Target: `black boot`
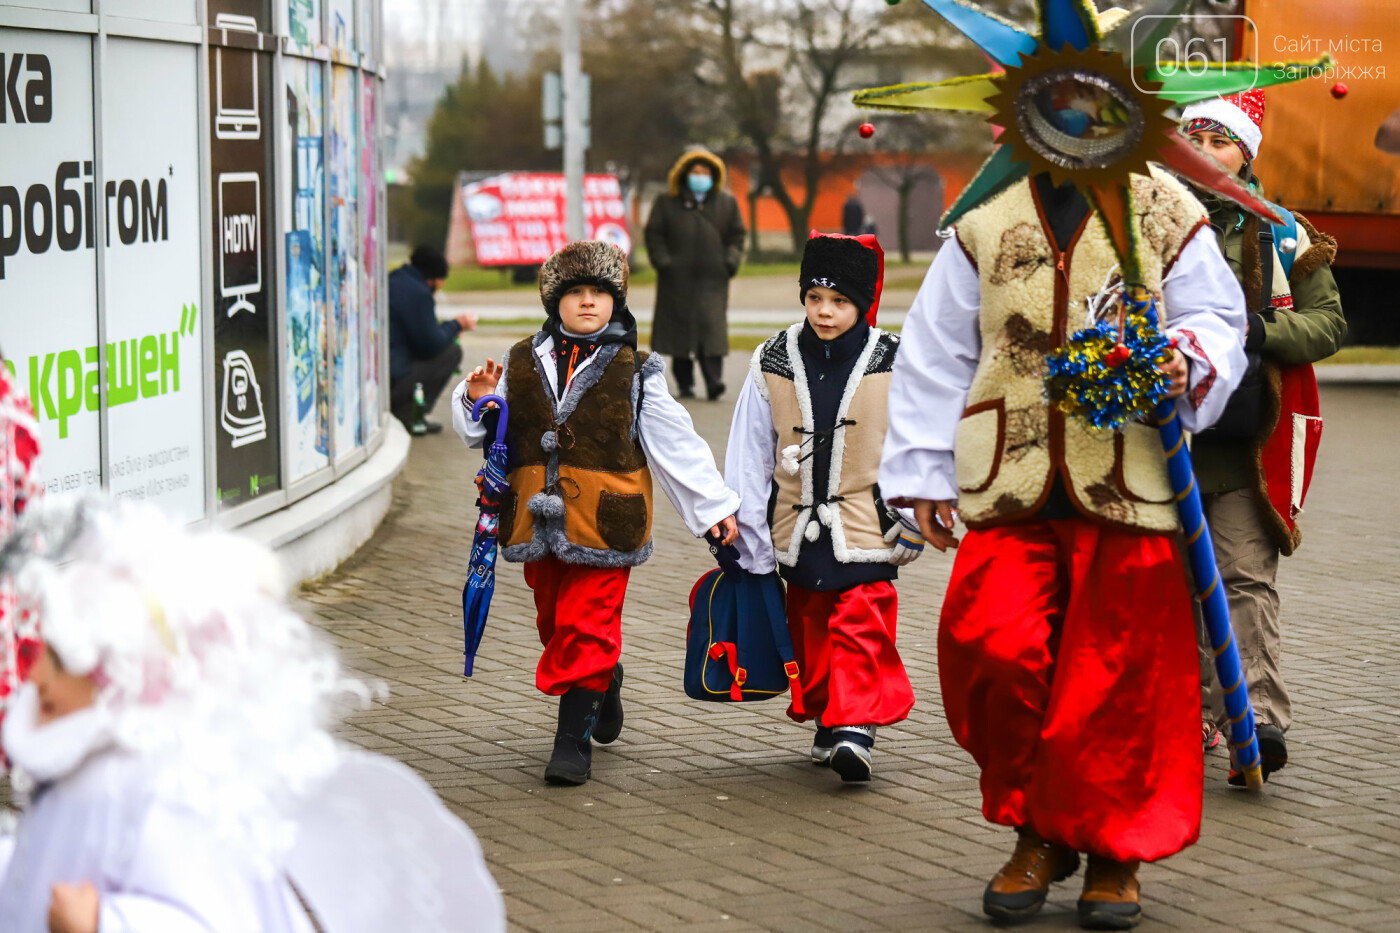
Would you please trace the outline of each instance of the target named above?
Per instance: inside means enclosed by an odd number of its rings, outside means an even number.
[[[619,660],[615,667],[612,679],[604,698],[592,739],[599,744],[609,744],[619,736],[624,720],[624,712],[620,697],[620,691],[623,680],[623,666]]]
[[[557,730],[552,754],[544,775],[547,783],[558,785],[582,785],[591,777],[591,738],[605,694],[576,687],[567,691],[560,699]]]

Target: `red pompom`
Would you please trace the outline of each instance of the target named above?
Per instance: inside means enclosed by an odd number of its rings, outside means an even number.
[[[1113,349],[1109,351],[1105,358],[1106,364],[1112,368],[1118,368],[1124,364],[1132,355],[1132,350],[1128,347],[1120,343],[1116,345]]]
[[[1336,82],[1330,90],[1331,95],[1336,99],[1340,99],[1346,96],[1349,92],[1348,86],[1342,82]]]
[[[858,132],[861,138],[867,139],[872,138],[875,132],[875,128],[873,124],[868,122],[860,125]]]

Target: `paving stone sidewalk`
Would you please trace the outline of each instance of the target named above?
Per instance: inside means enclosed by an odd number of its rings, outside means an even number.
[[[532,686],[538,651],[531,601],[517,566],[502,564],[491,617],[472,680],[461,675],[460,593],[475,515],[469,483],[481,461],[448,432],[415,441],[389,517],[371,542],[334,574],[301,594],[352,670],[387,683],[388,701],[352,716],[342,730],[348,740],[396,757],[420,771],[476,833],[506,900],[512,929],[556,933],[632,931],[988,930],[980,911],[981,890],[1011,847],[1012,834],[982,821],[976,767],[950,737],[940,706],[935,651],[936,618],[952,559],[930,552],[901,574],[901,647],[918,699],[909,721],[880,733],[873,784],[850,787],[805,760],[809,732],[785,719],[780,701],[739,706],[690,701],[681,690],[686,598],[709,558],[658,494],[655,559],[633,572],[624,618],[626,726],[619,741],[595,753],[593,782],[577,790],[547,787],[540,776],[551,749],[555,704]],[[1226,755],[1209,754],[1201,843],[1141,872],[1147,919],[1140,930],[1400,930],[1400,590],[1400,467],[1400,391],[1392,387],[1327,387],[1321,463],[1308,504],[1305,545],[1282,569],[1286,669],[1296,702],[1290,764],[1257,796],[1225,786]],[[1056,887],[1035,929],[1073,930],[1078,880]],[[724,403],[689,405],[699,428],[722,458],[731,407]],[[727,361],[732,400],[747,359],[737,353]],[[502,348],[477,337],[466,347],[469,360]]]

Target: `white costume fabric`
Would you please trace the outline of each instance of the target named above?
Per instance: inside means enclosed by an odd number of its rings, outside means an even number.
[[[901,331],[902,345],[895,363],[889,399],[889,421],[880,470],[880,488],[889,501],[958,499],[953,450],[954,436],[981,356],[979,275],[963,250],[951,241],[935,257]],[[1179,338],[1177,347],[1190,361],[1188,393],[1177,400],[1176,409],[1186,431],[1197,432],[1215,423],[1246,368],[1244,345],[1246,315],[1242,293],[1208,226],[1202,226],[1187,242],[1163,282],[1162,330],[1168,338]],[[1203,394],[1196,391],[1204,379],[1212,379]],[[1070,329],[1084,326],[1071,314]],[[1189,401],[1194,393],[1198,407]]]
[[[670,395],[663,369],[645,380],[637,426],[640,440],[653,476],[692,534],[698,537],[740,508],[739,496],[728,489],[715,466],[713,452],[696,431],[688,411]],[[454,389],[452,410],[454,429],[469,447],[481,447],[486,440],[485,427],[469,417],[470,403],[464,404],[468,381],[464,380]],[[548,378],[551,392],[557,398],[557,371],[552,357],[553,337],[546,337],[534,351],[543,363],[541,368]],[[592,354],[575,368],[570,382],[595,362],[596,354]],[[504,373],[494,392],[510,401]]]
[[[39,783],[13,840],[8,866],[0,863],[0,929],[17,933],[43,933],[48,930],[47,918],[52,884],[91,881],[100,891],[100,933],[285,933],[310,933],[312,927],[283,876],[261,873],[238,847],[230,846],[209,830],[209,820],[161,789],[158,771],[139,755],[116,747],[110,717],[94,706],[36,727],[38,701],[32,683],[22,687],[4,725],[5,746],[15,765]]]
[[[439,805],[435,814],[422,797],[436,798],[422,780],[403,769],[369,787],[363,753],[347,753],[327,732],[337,698],[370,695],[365,685],[343,679],[334,655],[286,604],[274,555],[257,544],[228,534],[189,531],[149,507],[122,506],[97,497],[28,509],[19,530],[0,549],[0,574],[14,577],[21,610],[39,614],[47,647],[67,675],[90,678],[95,690],[93,704],[40,723],[39,682],[24,685],[4,722],[3,739],[23,813],[13,838],[0,837],[0,929],[8,933],[45,933],[52,885],[91,883],[99,894],[99,933],[308,933],[313,927],[288,882],[290,862],[324,864],[330,853],[354,852],[360,873],[315,880],[313,903],[354,903],[372,889],[364,875],[399,881],[377,900],[382,910],[361,917],[397,917],[414,931],[505,930],[500,896],[466,827]],[[350,820],[333,835],[316,818],[323,797],[333,797],[340,812],[394,813],[399,798],[413,804],[412,845],[386,835],[382,821]],[[443,852],[451,852],[460,884],[435,899],[398,879],[431,877]],[[324,924],[325,933],[370,933],[388,925]]]

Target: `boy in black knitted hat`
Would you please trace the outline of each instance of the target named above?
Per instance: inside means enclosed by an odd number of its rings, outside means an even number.
[[[799,668],[801,703],[790,704],[788,716],[798,722],[817,719],[817,732],[810,754],[814,763],[831,766],[846,781],[869,781],[876,727],[903,721],[914,703],[912,688],[895,646],[897,599],[893,583],[899,568],[920,554],[924,541],[911,520],[884,504],[876,481],[886,425],[886,396],[899,339],[874,327],[882,281],[883,255],[875,238],[814,234],[805,248],[799,285],[807,319],[768,339],[755,354],[736,406],[726,460],[726,480],[740,495],[740,564],[754,574],[777,571],[787,584],[787,617]]]
[[[662,358],[637,351],[636,322],[627,307],[627,258],[615,245],[580,240],[555,252],[540,270],[540,293],[548,318],[539,333],[515,345],[498,366],[492,359],[469,374],[454,392],[454,428],[469,446],[480,447],[492,426],[469,417],[475,401],[492,392],[509,400],[507,430],[509,491],[503,499],[499,521],[501,554],[508,561],[525,562],[524,577],[533,591],[543,652],[537,668],[536,685],[544,694],[560,696],[558,728],[545,779],[552,784],[580,785],[591,776],[592,740],[606,745],[618,737],[622,724],[621,612],[630,569],[651,557],[652,473],[694,535],[709,533],[733,541],[738,497],[724,486],[707,443],[695,431],[687,411],[669,395]]]

